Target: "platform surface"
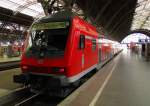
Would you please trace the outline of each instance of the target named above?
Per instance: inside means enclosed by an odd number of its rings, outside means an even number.
[[[129,50],[124,50],[124,51],[112,61],[105,67],[90,79],[78,89],[62,102],[57,106],[150,106],[150,62],[145,61],[145,59],[140,56],[130,52]]]
[[[99,98],[97,102],[96,101],[96,106],[150,106],[150,62],[144,61],[146,60],[139,55],[133,53],[128,50],[129,51],[123,51],[120,57],[120,59],[114,72],[113,73],[106,86]]]
[[[13,75],[20,74],[21,72],[20,68],[16,68],[14,69],[7,70],[3,71],[0,71],[0,97],[1,97],[7,94],[12,91],[21,87],[21,85],[13,82]]]
[[[0,57],[0,63],[7,62],[16,61],[20,60],[20,57],[12,57],[10,58],[6,57],[4,58]]]

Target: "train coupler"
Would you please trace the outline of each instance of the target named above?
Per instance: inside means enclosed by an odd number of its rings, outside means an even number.
[[[29,82],[29,76],[25,74],[21,74],[19,75],[15,75],[13,76],[13,80],[15,83],[19,83],[26,84]]]

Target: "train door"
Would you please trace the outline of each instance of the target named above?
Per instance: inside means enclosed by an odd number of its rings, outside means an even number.
[[[98,44],[99,48],[98,46],[99,50],[98,48],[98,52],[99,56],[98,54],[99,58],[99,63],[101,63],[102,59],[102,54],[101,50],[102,52],[101,48],[101,44]]]
[[[84,62],[85,60],[84,64],[85,62],[84,69],[85,70],[87,69],[91,66],[92,62],[92,54],[91,56],[92,52],[92,44],[91,40],[92,42],[92,37],[88,36],[90,35],[85,35],[85,43],[84,56]]]
[[[85,46],[85,36],[84,35],[80,35],[80,42],[79,47],[81,51],[81,69],[82,71],[85,67],[85,56],[84,52]]]
[[[96,44],[96,38],[89,36],[91,35],[86,35],[85,37],[85,41],[84,56],[84,62],[85,66],[84,64],[84,70],[86,70],[93,66],[97,64],[98,60],[97,62],[98,58],[98,56],[97,58],[98,54]]]

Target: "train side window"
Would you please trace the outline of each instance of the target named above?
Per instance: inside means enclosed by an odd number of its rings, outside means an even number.
[[[92,39],[92,50],[96,50],[96,39]]]
[[[85,36],[84,35],[80,35],[80,40],[79,45],[79,49],[84,49],[85,47]]]

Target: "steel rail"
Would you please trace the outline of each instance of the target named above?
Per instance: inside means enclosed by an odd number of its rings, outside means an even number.
[[[0,71],[8,70],[9,69],[18,68],[20,65],[20,61],[18,59],[18,61],[4,62],[0,62]]]
[[[39,93],[35,93],[37,94],[30,96],[32,97],[27,98],[20,102],[14,105],[15,106],[21,106],[27,102],[32,100],[34,98],[40,95],[41,93],[40,91]]]

